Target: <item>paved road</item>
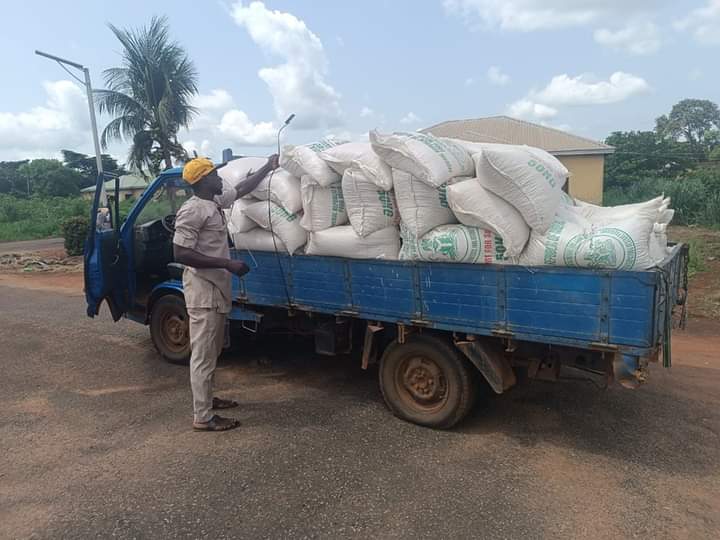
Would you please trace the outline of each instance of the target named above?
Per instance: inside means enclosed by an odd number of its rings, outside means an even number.
[[[62,238],[51,238],[49,239],[32,240],[13,242],[0,242],[0,254],[24,252],[31,252],[51,249],[62,248],[64,241]]]
[[[129,322],[111,323],[107,314],[94,322],[85,318],[80,297],[0,285],[0,538],[118,537],[123,538],[546,538],[719,538],[720,530],[720,361],[713,354],[676,352],[673,371],[654,369],[649,383],[641,389],[600,391],[586,384],[527,384],[504,396],[485,399],[459,429],[448,432],[427,430],[393,418],[382,404],[373,372],[363,372],[348,360],[317,357],[301,342],[254,345],[227,355],[216,376],[222,394],[240,399],[243,429],[221,435],[190,432],[190,397],[186,369],[160,362],[152,348],[145,328]]]

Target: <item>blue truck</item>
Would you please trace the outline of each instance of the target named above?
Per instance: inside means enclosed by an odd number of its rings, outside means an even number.
[[[386,405],[398,417],[424,426],[449,429],[471,410],[479,386],[500,393],[508,392],[519,380],[536,379],[556,381],[566,378],[583,379],[604,387],[614,382],[634,389],[647,378],[648,365],[661,359],[665,367],[671,366],[671,331],[674,324],[684,325],[687,290],[688,247],[677,243],[658,267],[645,271],[621,271],[597,269],[348,259],[231,249],[231,257],[245,261],[252,269],[244,278],[233,278],[233,305],[227,333],[237,340],[267,330],[314,335],[316,352],[329,355],[356,353],[364,368],[378,362],[379,383]],[[192,194],[178,167],[161,173],[148,187],[121,224],[117,188],[109,210],[101,212],[100,188],[96,193],[84,256],[85,286],[88,316],[95,317],[105,301],[115,321],[123,317],[149,326],[152,340],[160,355],[172,362],[189,361],[188,321],[183,298],[181,270],[173,261],[172,242],[175,210]],[[113,216],[107,224],[95,216]]]

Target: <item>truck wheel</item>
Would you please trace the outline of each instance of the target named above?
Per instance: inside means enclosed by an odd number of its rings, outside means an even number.
[[[424,426],[443,429],[450,428],[466,416],[472,407],[476,393],[474,374],[468,364],[450,344],[433,336],[416,335],[409,337],[404,345],[394,341],[386,350],[382,358],[379,372],[380,386],[385,402],[395,415],[402,419]]]
[[[150,319],[150,333],[154,345],[163,358],[172,363],[181,364],[188,364],[190,359],[189,321],[184,300],[177,295],[169,294],[158,299],[153,306]]]

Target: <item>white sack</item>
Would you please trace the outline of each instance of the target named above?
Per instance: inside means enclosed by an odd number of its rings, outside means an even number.
[[[661,263],[666,257],[668,253],[667,237],[666,228],[667,230],[667,225],[663,223],[654,224],[652,233],[650,239],[649,246],[650,256],[653,261],[657,264]]]
[[[246,232],[257,227],[256,223],[245,215],[244,210],[249,206],[257,201],[254,199],[241,198],[236,200],[232,205],[230,209],[223,210],[226,217],[228,232],[231,234]]]
[[[539,149],[526,146],[506,145],[488,145],[483,151],[473,155],[478,180],[486,188],[508,202],[518,210],[530,228],[544,233],[553,221],[561,200],[562,188],[567,179],[568,171],[555,157]]]
[[[644,270],[655,265],[649,251],[650,238],[653,228],[652,212],[628,220],[615,222],[611,225],[586,229],[575,223],[560,219],[556,219],[545,233],[532,232],[526,248],[520,258],[520,264],[531,266],[543,265],[616,269],[621,270]]]
[[[508,257],[518,257],[528,241],[530,230],[519,212],[509,203],[483,187],[477,180],[473,178],[448,186],[448,200],[450,207],[461,223],[468,226],[492,230],[501,237]]]
[[[397,225],[400,219],[393,191],[380,190],[373,182],[369,181],[361,171],[351,167],[344,173],[342,181],[342,189],[348,218],[356,233],[361,236],[366,236],[382,229]]]
[[[393,169],[393,185],[397,204],[402,221],[411,234],[420,237],[432,229],[441,225],[457,223],[457,219],[448,205],[447,192],[447,183],[437,187],[425,183],[405,172],[398,169]],[[457,179],[451,179],[451,183]]]
[[[370,142],[352,142],[339,145],[323,151],[318,154],[332,169],[342,176],[346,170],[352,166],[361,170],[369,180],[376,184],[379,188],[388,191],[392,188],[392,171],[389,165],[382,161],[372,148]]]
[[[294,176],[285,170],[278,168],[272,174],[268,174],[250,194],[259,200],[268,200],[268,198],[292,214],[298,212],[302,209],[302,202],[300,184],[300,179]],[[268,193],[268,186],[270,190]]]
[[[233,189],[241,182],[246,179],[248,175],[262,168],[267,162],[267,158],[259,157],[246,157],[232,160],[228,162],[217,170],[218,176],[223,180],[226,190],[228,186]]]
[[[375,232],[364,237],[357,235],[351,226],[341,226],[310,233],[305,253],[309,255],[316,255],[333,256],[360,259],[376,259],[397,260],[400,248],[400,236],[397,228],[393,226]]]
[[[272,232],[283,241],[288,253],[292,255],[297,249],[305,244],[307,239],[307,233],[299,224],[300,218],[300,214],[292,214],[288,212],[282,207],[270,201],[262,201],[249,205],[244,211],[246,215],[264,229],[270,230],[270,222],[269,217],[272,221]]]
[[[605,207],[594,205],[576,199],[578,211],[586,218],[593,223],[608,223],[633,218],[638,211],[653,210],[657,212],[664,211],[667,207],[662,196],[659,196],[650,200],[638,203]]]
[[[273,243],[273,234],[261,228],[257,227],[247,232],[240,232],[232,234],[233,243],[236,249],[246,249],[252,251],[274,251],[277,245],[277,251],[282,253],[288,250],[280,238],[276,236]]]
[[[501,238],[491,231],[462,225],[443,225],[432,230],[420,238],[416,238],[403,227],[401,228],[403,243],[400,253],[400,260],[417,260],[441,262],[488,263],[502,264],[508,262],[505,258],[505,249]]]
[[[348,222],[348,218],[345,206],[341,183],[335,183],[326,188],[314,182],[309,175],[304,175],[301,181],[301,189],[303,212],[303,216],[299,224],[308,231],[318,231],[344,224]]]
[[[328,186],[331,184],[340,180],[340,176],[319,157],[318,153],[338,145],[343,144],[343,142],[332,139],[324,139],[317,142],[301,146],[296,146],[288,145],[283,148],[280,158],[280,165],[293,175],[299,178],[306,174],[311,176],[316,182],[324,186]]]
[[[449,139],[435,137],[429,134],[397,132],[391,135],[382,135],[375,131],[371,131],[369,135],[373,150],[391,167],[408,173],[424,182],[437,187],[445,183],[451,178],[455,177],[472,175],[474,170],[473,162],[470,154],[461,146]]]

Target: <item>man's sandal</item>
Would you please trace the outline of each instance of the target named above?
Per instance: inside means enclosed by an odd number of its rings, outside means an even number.
[[[212,409],[218,410],[234,408],[239,406],[239,403],[233,400],[227,400],[217,397],[213,397],[212,405]]]
[[[193,424],[193,429],[196,431],[224,431],[234,429],[241,425],[240,421],[234,419],[221,417],[215,414],[208,422],[201,423],[195,422]]]

